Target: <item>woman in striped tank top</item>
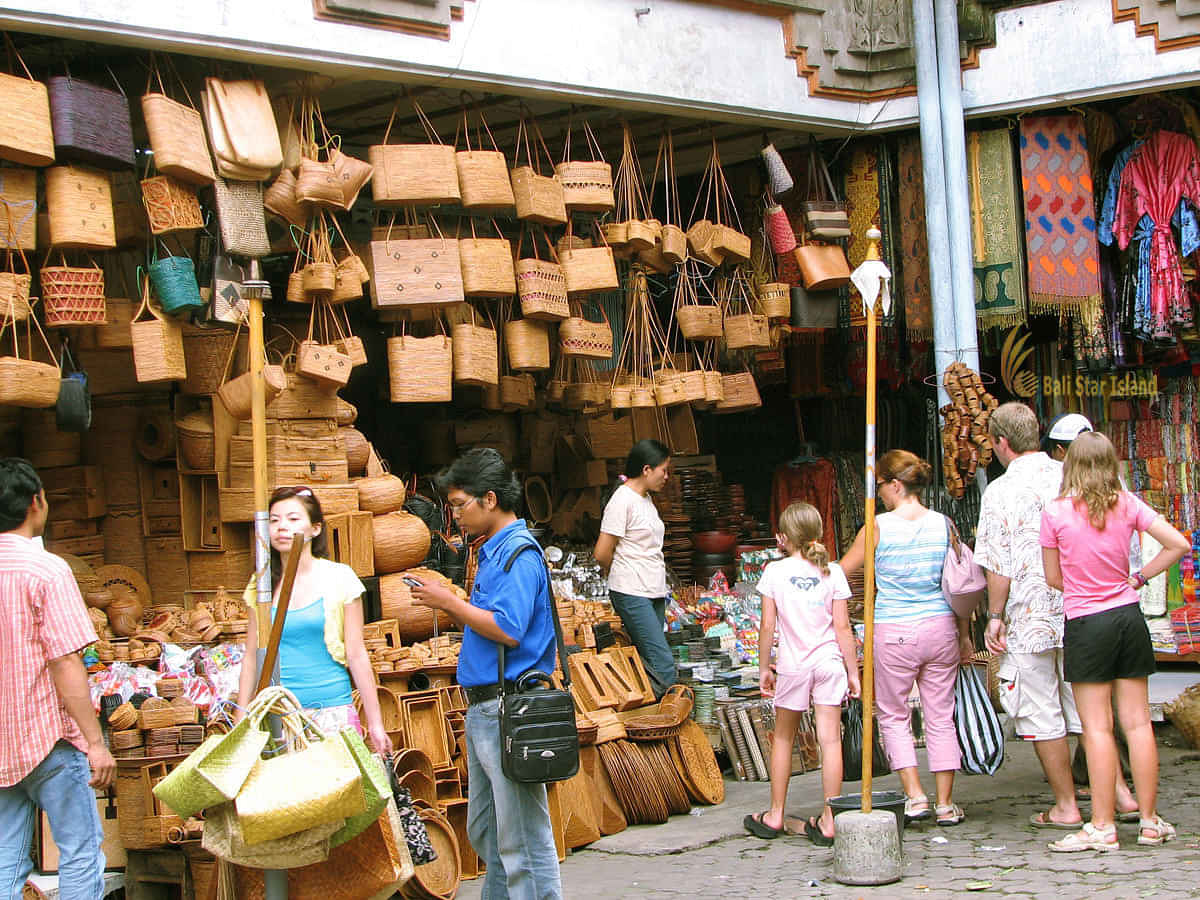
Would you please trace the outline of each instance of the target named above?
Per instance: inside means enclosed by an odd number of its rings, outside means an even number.
[[[876,491],[888,511],[876,518],[875,578],[876,590],[874,647],[875,659],[875,695],[880,732],[891,766],[899,774],[906,796],[905,814],[910,821],[936,816],[937,825],[956,825],[963,820],[963,810],[952,802],[953,778],[961,763],[954,721],[954,689],[959,665],[968,662],[973,651],[966,620],[958,619],[941,593],[941,574],[948,546],[947,518],[922,506],[921,495],[933,478],[932,468],[926,461],[906,450],[887,452],[876,465]],[[928,762],[936,782],[936,804],[933,810],[920,782],[907,700],[915,683],[919,692],[925,728]],[[840,565],[849,575],[863,566],[866,539],[861,529]]]

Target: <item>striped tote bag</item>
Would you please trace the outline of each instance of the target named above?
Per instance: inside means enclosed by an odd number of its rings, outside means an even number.
[[[960,769],[967,774],[993,774],[1000,768],[1004,758],[1004,736],[999,718],[987,694],[986,688],[975,668],[968,665],[959,668],[955,689],[955,726],[962,759]]]

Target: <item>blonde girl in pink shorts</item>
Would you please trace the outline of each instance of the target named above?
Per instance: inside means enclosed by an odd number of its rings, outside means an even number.
[[[860,685],[855,646],[850,627],[847,602],[852,594],[840,566],[830,562],[826,548],[818,541],[823,533],[822,518],[813,506],[800,502],[789,505],[780,516],[780,544],[790,556],[768,564],[757,587],[763,599],[759,654],[761,691],[775,700],[775,729],[770,761],[771,805],[765,812],[746,816],[743,827],[760,838],[772,839],[787,831],[802,831],[816,845],[829,846],[833,844],[834,822],[828,799],[840,794],[842,779],[840,706],[847,695],[859,697]],[[822,760],[822,785],[825,800],[821,816],[785,826],[784,811],[791,772],[792,749],[803,712],[813,707]],[[779,642],[772,668],[772,653],[778,624]]]

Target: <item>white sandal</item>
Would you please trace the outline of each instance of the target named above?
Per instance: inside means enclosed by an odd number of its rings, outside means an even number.
[[[1177,835],[1175,827],[1161,818],[1161,816],[1155,815],[1154,819],[1139,819],[1139,830],[1138,845],[1157,846],[1175,839]],[[1147,831],[1154,832],[1149,836],[1145,835]]]
[[[1047,844],[1051,851],[1064,853],[1090,851],[1107,852],[1120,849],[1115,824],[1104,828],[1098,828],[1089,822],[1084,824],[1081,830],[1068,835],[1060,840]]]
[[[935,809],[936,825],[943,827],[951,827],[960,824],[965,818],[965,814],[961,807],[956,804],[951,804],[946,806],[937,805]]]
[[[904,814],[906,822],[913,822],[928,819],[932,814],[931,804],[927,795],[923,795],[905,798]],[[919,809],[916,807],[923,807]]]

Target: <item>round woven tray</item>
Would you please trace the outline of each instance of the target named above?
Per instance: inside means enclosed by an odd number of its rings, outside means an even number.
[[[448,898],[455,894],[459,884],[461,873],[458,843],[452,828],[440,814],[430,809],[420,809],[419,814],[424,823],[437,857],[434,861],[415,867],[412,878],[401,888],[401,895],[408,898]]]
[[[617,740],[598,745],[600,755],[618,800],[629,824],[660,824],[666,821],[669,815],[667,803],[651,768],[643,759],[636,746],[625,740]]]
[[[152,596],[149,584],[139,571],[128,566],[112,564],[99,567],[95,571],[95,575],[103,588],[108,590],[116,596],[119,592],[132,593],[139,602],[143,611],[151,605]]]
[[[638,748],[642,753],[644,762],[654,773],[657,783],[667,802],[668,811],[671,815],[684,814],[690,812],[691,804],[686,787],[675,766],[664,741],[638,744]]]
[[[1174,699],[1164,704],[1164,711],[1172,723],[1183,735],[1192,747],[1200,748],[1200,683],[1189,687]]]
[[[644,715],[631,718],[624,722],[627,737],[631,740],[638,741],[659,741],[672,737],[678,733],[680,725],[673,715],[657,713]]]
[[[692,799],[699,803],[710,805],[722,803],[725,796],[725,786],[722,774],[707,736],[701,727],[693,721],[689,720],[684,723],[675,739],[669,742],[669,750],[678,772]]]

